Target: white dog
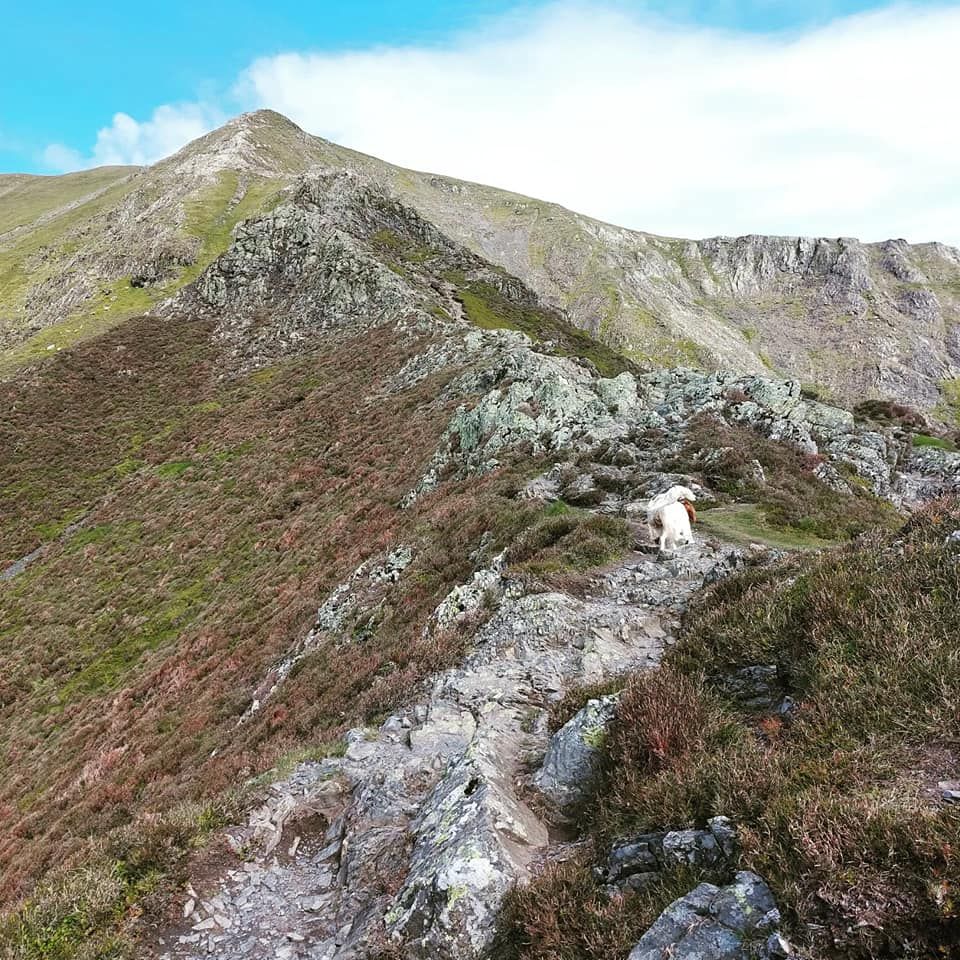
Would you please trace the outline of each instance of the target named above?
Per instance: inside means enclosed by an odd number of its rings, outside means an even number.
[[[696,515],[690,503],[695,501],[696,497],[690,489],[683,486],[677,485],[651,499],[647,505],[647,522],[651,541],[657,538],[657,527],[660,529],[659,542],[660,550],[673,549],[682,543],[693,543],[691,521]]]

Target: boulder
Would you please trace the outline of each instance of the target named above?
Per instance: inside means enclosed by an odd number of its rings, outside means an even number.
[[[724,887],[703,883],[670,905],[644,935],[630,953],[628,960],[772,960],[791,955],[790,945],[779,933],[780,915],[771,892],[762,879],[753,873],[742,871],[737,874],[734,883]]]
[[[642,889],[652,882],[660,871],[683,866],[706,868],[723,865],[732,859],[737,849],[737,832],[728,818],[717,816],[708,821],[708,829],[694,829],[652,832],[640,835],[612,849],[605,866],[597,871],[598,879],[616,890],[631,889]]]
[[[613,695],[590,701],[551,738],[542,766],[533,779],[536,786],[562,810],[571,807],[585,798],[590,780],[595,771],[607,726],[614,715],[619,698]]]

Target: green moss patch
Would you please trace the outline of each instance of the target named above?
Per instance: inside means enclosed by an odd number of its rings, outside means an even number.
[[[767,520],[763,508],[756,504],[739,503],[700,511],[698,515],[699,525],[707,532],[734,543],[744,545],[756,543],[776,549],[799,550],[819,549],[837,543],[797,529],[772,524]]]
[[[458,294],[468,319],[481,329],[509,329],[521,331],[546,348],[559,355],[589,360],[604,377],[613,377],[623,372],[637,372],[636,366],[628,359],[584,332],[573,327],[558,314],[543,307],[521,304],[509,299],[490,283],[475,281],[461,285]]]

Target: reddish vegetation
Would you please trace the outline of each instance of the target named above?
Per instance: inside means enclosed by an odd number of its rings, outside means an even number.
[[[657,674],[633,678],[625,687],[618,715],[604,743],[604,761],[580,820],[587,852],[583,860],[552,868],[512,894],[500,934],[502,960],[622,960],[652,917],[702,879],[716,880],[709,868],[666,875],[645,892],[605,900],[590,869],[618,842],[652,830],[703,826],[712,815],[728,815],[738,827],[741,849],[735,867],[761,874],[774,891],[790,937],[803,955],[846,960],[957,955],[960,933],[958,833],[960,818],[956,805],[943,802],[936,784],[956,778],[960,691],[960,566],[953,532],[960,527],[960,502],[949,499],[934,503],[897,531],[873,533],[834,550],[749,567],[718,583],[687,611],[681,636]],[[730,672],[755,664],[773,664],[794,705],[782,714],[774,698],[767,707],[747,709],[724,682]]]
[[[0,899],[10,902],[52,864],[82,859],[85,839],[178,802],[216,794],[269,767],[289,749],[334,739],[353,723],[385,710],[410,693],[420,677],[457,657],[464,641],[455,633],[422,641],[419,629],[432,606],[473,568],[470,555],[487,529],[501,535],[527,521],[530,510],[503,496],[508,478],[450,485],[409,512],[397,508],[431,453],[450,412],[435,400],[442,384],[432,377],[408,390],[384,397],[387,379],[422,345],[382,329],[330,341],[322,350],[234,382],[217,380],[207,326],[184,318],[163,322],[142,319],[47,365],[31,383],[5,385],[0,398],[0,464],[4,505],[0,555],[12,560],[47,538],[50,551],[18,578],[1,585],[3,610],[0,634],[6,665],[0,684],[0,749],[5,775],[0,786]],[[381,613],[375,637],[317,650],[249,725],[235,725],[264,674],[311,625],[318,603],[363,560],[399,542],[413,543],[417,555]],[[59,526],[88,510],[83,528],[56,543]]]

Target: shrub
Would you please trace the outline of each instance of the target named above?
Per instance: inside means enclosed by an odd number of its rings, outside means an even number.
[[[864,401],[855,406],[854,413],[858,418],[873,420],[888,424],[894,424],[911,429],[925,429],[926,421],[923,415],[910,406],[890,400],[873,399]]]
[[[490,956],[502,960],[623,960],[643,933],[667,904],[690,889],[691,879],[687,871],[666,874],[647,891],[609,898],[601,891],[593,877],[587,857],[548,865],[531,884],[517,886],[507,897],[498,919],[498,927]]]
[[[545,515],[528,529],[507,551],[506,559],[516,575],[556,585],[558,575],[584,572],[612,560],[629,547],[633,538],[631,529],[624,520],[569,508],[558,513],[552,505],[545,511]]]

